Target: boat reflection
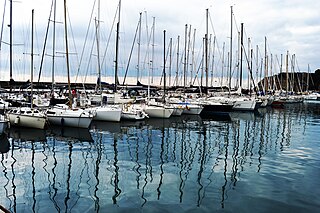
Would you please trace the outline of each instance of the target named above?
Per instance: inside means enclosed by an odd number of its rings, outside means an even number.
[[[21,142],[34,141],[38,142],[41,141],[46,141],[46,130],[40,129],[34,129],[21,127],[17,127],[11,126],[9,130],[8,137],[13,138],[14,141],[23,141]]]
[[[47,131],[36,134],[29,130],[17,129],[10,130],[8,138],[13,138],[11,148],[16,140],[29,140],[34,142],[29,145],[21,148],[12,148],[10,156],[5,159],[3,154],[1,159],[3,181],[0,190],[7,197],[0,200],[11,211],[23,211],[44,212],[54,208],[56,212],[67,211],[80,211],[84,209],[89,212],[105,212],[121,208],[139,211],[143,208],[147,210],[158,209],[169,212],[183,207],[186,211],[200,211],[202,207],[208,208],[213,206],[225,209],[228,204],[228,200],[237,196],[236,189],[240,183],[247,184],[247,177],[254,173],[261,173],[266,172],[265,164],[269,153],[281,152],[291,145],[292,129],[296,122],[305,122],[304,110],[300,108],[292,111],[280,111],[276,109],[267,110],[260,114],[236,114],[235,119],[230,122],[203,119],[198,116],[189,116],[175,117],[168,119],[149,119],[139,122],[93,122],[90,130],[71,128],[52,127]],[[1,137],[1,153],[7,153],[10,148],[10,139]],[[15,204],[19,194],[19,210]],[[15,187],[19,182],[19,188]]]
[[[4,133],[0,135],[0,153],[3,154],[9,152],[10,148],[10,145],[7,134]]]
[[[50,126],[50,130],[49,128],[47,135],[54,137],[59,140],[63,140],[68,141],[68,140],[79,141],[93,142],[93,140],[90,133],[88,129],[84,128],[69,127],[63,126],[65,127],[60,126],[56,126],[52,125],[54,126]]]

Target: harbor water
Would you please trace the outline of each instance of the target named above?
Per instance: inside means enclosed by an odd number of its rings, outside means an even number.
[[[12,212],[150,212],[265,212],[317,212],[320,208],[320,102],[306,102],[305,103],[288,105],[283,108],[265,108],[253,113],[231,112],[228,117],[221,119],[202,119],[197,116],[185,116],[166,119],[149,119],[139,122],[122,122],[118,123],[102,122],[92,123],[90,129],[51,127],[46,130],[34,130],[19,128],[11,128],[6,135],[2,135],[0,141],[1,152],[0,167],[0,205]]]

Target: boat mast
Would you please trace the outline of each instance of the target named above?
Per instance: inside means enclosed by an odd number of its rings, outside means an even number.
[[[308,63],[308,68],[307,79],[307,83],[306,90],[309,94],[309,82],[310,70],[310,66]]]
[[[176,86],[178,86],[178,79],[179,65],[179,53],[180,39],[180,35],[178,35],[177,40],[177,53],[176,68],[176,76],[175,78]]]
[[[10,2],[10,66],[9,64],[10,68],[10,92],[12,91],[13,77],[12,78],[13,66],[12,64],[13,60],[13,46],[12,48],[13,43],[12,26],[12,0]]]
[[[120,24],[120,20],[121,4],[121,0],[119,0],[119,6],[118,15],[118,19],[116,33],[116,50],[115,67],[115,73],[114,92],[118,91],[117,90],[118,80],[118,62],[119,50],[118,52],[119,46],[119,36]]]
[[[241,94],[242,86],[242,73],[243,75],[242,71],[243,72],[242,68],[243,52],[243,23],[241,23],[241,31],[240,40],[241,44],[239,45],[241,45],[240,50],[240,74],[239,78],[240,82],[239,84],[240,88],[240,92]]]
[[[171,78],[172,64],[172,38],[170,38],[169,54],[169,88],[171,85]]]
[[[195,60],[195,41],[196,33],[196,29],[194,29],[193,37],[192,46],[192,64],[190,74],[190,85],[191,87],[193,83],[192,79],[193,81],[193,74],[194,76],[193,71],[194,73],[196,69]]]
[[[140,11],[139,24],[139,29],[138,44],[138,57],[137,61],[138,59],[137,66],[137,85],[139,81],[140,71],[140,56],[141,40],[141,30],[142,18],[142,14]]]
[[[232,44],[233,28],[233,6],[231,6],[231,19],[230,34],[230,45],[229,60],[229,78],[228,82],[229,80],[229,86],[228,84],[229,90],[229,94],[230,96],[231,88],[231,82],[232,66]]]
[[[52,95],[54,91],[54,87],[55,81],[54,82],[55,69],[55,41],[56,25],[55,27],[56,23],[56,0],[54,0],[54,9],[53,26],[53,41],[52,46],[53,44],[52,49]]]
[[[268,62],[267,47],[267,39],[265,36],[265,67],[264,65],[265,72],[264,83],[265,93],[269,92],[268,91]]]
[[[186,23],[185,28],[185,39],[184,54],[184,69],[183,78],[184,76],[183,85],[185,91],[186,88],[186,80],[187,64],[187,34],[188,26]]]
[[[98,17],[99,18],[95,19],[96,29],[96,36],[97,50],[97,54],[98,76],[98,88],[99,88],[98,92],[101,93],[102,90],[101,85],[101,71],[100,54],[100,44],[99,46],[100,42],[100,0],[98,2]]]
[[[216,36],[213,37],[213,41],[212,56],[211,71],[211,86],[213,86],[213,82],[214,80],[213,78],[214,70],[215,50]],[[222,73],[221,85],[223,84],[223,80],[224,80],[223,74]]]
[[[151,82],[153,85],[154,81],[154,55],[155,39],[155,17],[153,17],[152,32],[152,47],[151,62]]]
[[[34,63],[33,58],[34,53],[33,53],[34,37],[33,39],[34,33],[34,9],[32,9],[32,16],[31,33],[31,68],[30,66],[31,70],[30,69],[31,73],[31,108],[33,108],[33,61]]]
[[[166,43],[166,30],[163,31],[164,38],[163,53],[163,70],[164,82],[163,97],[163,103],[165,103],[165,99],[166,87],[166,73],[165,69],[166,59],[166,45],[165,47]]]
[[[208,94],[208,18],[209,12],[207,8],[206,10],[206,27],[205,42],[205,66],[206,82],[206,94]]]
[[[289,83],[288,80],[289,82],[288,75],[289,75],[288,72],[288,56],[289,58],[288,54],[289,56],[289,51],[287,51],[286,58],[286,96],[288,96],[288,89],[289,91],[288,85],[289,87]]]
[[[71,86],[70,83],[70,77],[69,60],[68,44],[67,27],[67,11],[66,7],[67,3],[66,1],[68,0],[64,0],[64,20],[65,39],[66,56],[67,73],[68,78],[68,82],[69,98],[69,105],[71,109],[72,103]]]

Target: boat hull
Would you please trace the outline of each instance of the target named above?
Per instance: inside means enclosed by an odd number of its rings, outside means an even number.
[[[203,108],[202,106],[198,106],[194,105],[193,106],[189,105],[188,104],[184,110],[183,109],[183,114],[196,115],[200,115],[201,111],[202,113]]]
[[[106,121],[119,122],[121,118],[121,110],[120,108],[106,107],[98,107],[90,109],[91,110],[94,112],[95,112],[95,117],[94,115],[93,120],[100,121]]]
[[[8,114],[9,120],[11,125],[15,126],[32,128],[41,129],[45,129],[46,119],[45,117],[27,115],[11,114],[10,113]]]
[[[252,111],[256,109],[256,101],[254,100],[236,100],[233,107],[233,110],[244,111]]]
[[[144,110],[145,110],[145,111],[151,119],[152,118],[169,118],[172,114],[174,110],[174,108],[168,108],[156,106],[153,106],[149,105],[151,106],[146,106]]]
[[[54,115],[47,115],[47,118],[48,120],[51,125],[55,125],[71,127],[87,128],[90,126],[92,119],[92,117],[85,116],[85,117],[74,116]]]

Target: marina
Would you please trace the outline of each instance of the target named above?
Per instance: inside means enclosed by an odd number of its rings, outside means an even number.
[[[150,212],[154,213],[173,212],[179,213],[198,212],[317,212],[320,208],[320,184],[316,177],[320,177],[320,73],[318,53],[315,45],[319,29],[313,26],[319,20],[318,3],[296,2],[294,6],[287,0],[274,6],[265,0],[254,2],[246,0],[241,2],[194,0],[169,2],[161,1],[108,1],[92,0],[79,3],[74,0],[24,0],[20,4],[5,0],[1,7],[0,56],[0,212]]]

